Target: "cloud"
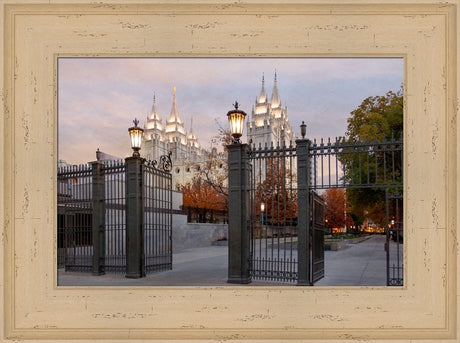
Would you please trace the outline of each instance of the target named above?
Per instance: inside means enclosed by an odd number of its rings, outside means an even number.
[[[368,96],[385,94],[388,90],[398,90],[403,80],[403,59],[353,58],[314,58],[177,58],[173,59],[165,58],[60,58],[58,73],[59,157],[77,164],[94,159],[94,153],[98,146],[105,152],[123,157],[130,153],[127,128],[131,125],[135,116],[144,124],[151,110],[153,94],[155,94],[158,111],[164,122],[169,118],[172,101],[173,87],[177,86],[177,101],[181,118],[188,130],[193,116],[194,130],[203,146],[209,146],[209,141],[217,133],[216,117],[226,126],[226,114],[236,100],[241,104],[241,108],[249,114],[256,98],[260,91],[262,76],[264,72],[266,89],[270,97],[276,68],[282,104],[287,105],[290,122],[296,133],[302,120],[306,121],[309,131],[322,136],[334,136],[344,134],[348,114]]]

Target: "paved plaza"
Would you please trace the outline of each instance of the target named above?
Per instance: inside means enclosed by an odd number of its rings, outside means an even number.
[[[140,279],[126,279],[123,274],[108,274],[101,276],[93,276],[87,273],[66,272],[62,269],[58,270],[58,286],[65,286],[230,286],[234,287],[239,285],[227,283],[228,246],[212,246],[212,247],[188,249],[173,253],[173,269],[169,271],[159,272]],[[382,235],[375,235],[359,244],[351,244],[343,250],[325,252],[325,277],[317,282],[314,286],[386,286],[386,254],[384,249],[386,238]],[[278,283],[261,281],[257,280],[248,285],[241,285],[241,287],[275,285],[296,285],[291,283]],[[397,250],[396,243],[390,242],[390,248],[394,257]],[[402,244],[400,248],[400,258],[402,261]]]

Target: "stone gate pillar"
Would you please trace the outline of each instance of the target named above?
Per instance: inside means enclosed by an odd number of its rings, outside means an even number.
[[[310,220],[310,199],[309,195],[310,177],[310,166],[309,151],[310,141],[306,139],[300,139],[296,141],[297,164],[298,210],[298,243],[297,247],[298,251],[298,278],[297,285],[302,286],[312,285],[311,270],[311,244],[310,239],[311,235]]]
[[[105,274],[105,192],[105,182],[102,168],[104,163],[97,161],[91,163],[92,175],[92,207],[93,211],[92,216],[92,234],[93,256],[92,266],[93,264],[92,275],[101,275]]]
[[[145,264],[144,241],[144,215],[143,192],[143,160],[139,157],[133,156],[125,159],[126,165],[126,272],[125,276],[128,278],[140,278],[145,276]]]
[[[250,236],[249,223],[250,213],[249,209],[250,203],[249,193],[250,189],[250,168],[248,156],[248,145],[244,144],[236,143],[228,146],[228,164],[229,172],[228,176],[229,198],[228,242],[228,283],[247,284],[251,282],[250,271]]]

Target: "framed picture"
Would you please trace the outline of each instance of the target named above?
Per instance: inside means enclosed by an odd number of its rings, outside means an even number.
[[[288,4],[257,2],[197,1],[192,4],[186,1],[169,4],[158,2],[139,3],[118,1],[95,3],[7,1],[1,7],[3,22],[3,93],[4,115],[1,120],[2,131],[2,240],[2,337],[5,341],[30,340],[63,341],[71,339],[116,341],[120,340],[245,341],[387,340],[407,342],[419,339],[437,341],[459,339],[457,302],[459,297],[457,192],[458,98],[458,2],[426,3],[410,0],[397,4],[382,0],[347,4],[329,2],[321,4],[306,0]],[[236,286],[162,287],[57,287],[57,246],[57,66],[59,57],[395,57],[404,58],[404,287],[240,287]],[[85,98],[77,105],[85,108]]]

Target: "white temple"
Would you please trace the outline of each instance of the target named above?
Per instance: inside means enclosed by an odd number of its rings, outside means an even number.
[[[180,117],[176,97],[176,89],[174,86],[173,100],[169,118],[164,126],[156,108],[156,100],[154,95],[152,109],[144,128],[144,135],[141,153],[147,160],[158,160],[160,156],[167,155],[170,150],[172,153],[173,166],[175,161],[180,161],[181,164],[185,162],[196,162],[197,158],[203,154],[198,139],[193,132],[192,121],[188,135]]]
[[[192,179],[200,165],[211,157],[222,162],[217,164],[219,168],[223,170],[223,164],[227,163],[227,157],[225,153],[218,153],[215,148],[210,152],[201,148],[199,141],[193,130],[193,118],[191,121],[188,133],[180,117],[176,97],[176,88],[174,87],[172,103],[169,119],[163,124],[156,108],[156,99],[154,95],[151,112],[144,127],[144,134],[141,155],[148,160],[158,160],[163,155],[167,155],[170,150],[172,154],[172,164],[173,186],[176,190],[179,184],[184,185]],[[287,107],[282,105],[277,82],[277,75],[275,71],[274,83],[270,100],[265,89],[265,81],[262,75],[262,88],[253,108],[251,117],[247,121],[247,142],[256,147],[262,146],[279,145],[294,143],[295,139],[287,114]]]
[[[248,142],[252,142],[251,145],[257,148],[260,146],[264,147],[269,146],[273,143],[275,145],[280,144],[281,146],[284,144],[288,146],[290,142],[294,143],[295,139],[295,135],[292,130],[287,114],[287,107],[282,105],[278,88],[276,71],[275,71],[273,90],[269,101],[265,87],[265,83],[264,76],[262,76],[262,87],[259,95],[256,99],[252,111],[251,119],[247,121],[247,138]]]
[[[174,87],[172,103],[169,119],[166,121],[166,125],[163,124],[156,108],[156,99],[154,95],[151,112],[144,127],[144,132],[141,155],[148,160],[154,160],[158,161],[162,155],[166,155],[171,151],[173,184],[173,188],[177,190],[179,184],[183,185],[190,181],[194,175],[199,165],[207,159],[210,153],[206,150],[202,149],[198,139],[193,130],[193,118],[191,119],[189,131],[187,132],[184,123],[180,117],[176,97],[176,88]]]

